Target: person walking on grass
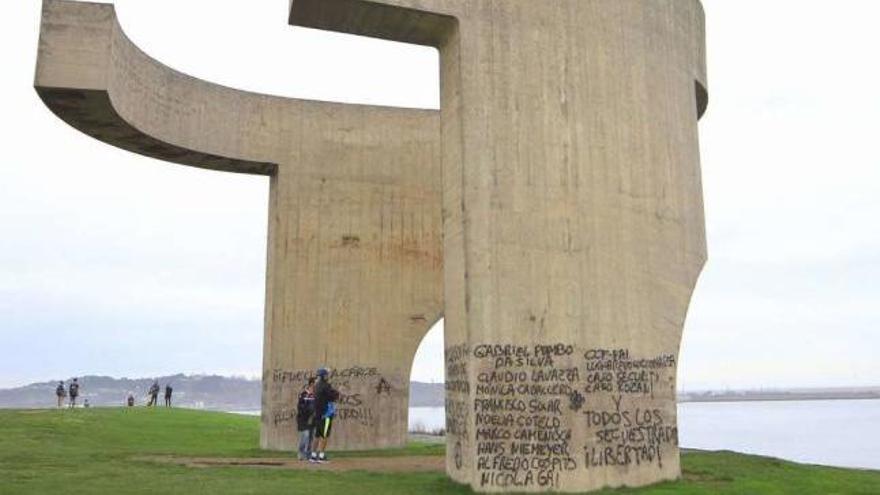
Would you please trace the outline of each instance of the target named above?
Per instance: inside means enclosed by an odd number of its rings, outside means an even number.
[[[67,394],[65,389],[64,382],[60,381],[55,391],[56,396],[57,400],[57,406],[59,409],[63,407],[65,398]]]
[[[147,407],[151,407],[156,406],[158,402],[158,398],[159,388],[158,380],[156,380],[151,386],[148,392],[149,398],[148,402]]]
[[[165,400],[165,407],[169,408],[171,407],[172,399],[173,389],[170,384],[167,384],[165,388],[164,398]]]
[[[314,391],[316,378],[310,377],[306,386],[299,395],[297,405],[297,414],[296,418],[299,438],[298,451],[298,460],[304,461],[309,459],[312,443],[314,439],[315,423],[315,398]]]
[[[70,399],[69,408],[76,408],[76,400],[79,395],[79,390],[80,386],[77,378],[73,378],[73,379],[69,386],[68,393]]]
[[[322,463],[329,462],[325,452],[327,443],[332,431],[333,420],[336,413],[336,402],[339,398],[339,392],[334,389],[329,381],[329,371],[325,368],[320,368],[317,372],[318,377],[315,386],[315,437],[311,454],[310,462]]]

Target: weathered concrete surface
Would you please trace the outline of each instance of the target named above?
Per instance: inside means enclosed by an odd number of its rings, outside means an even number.
[[[443,176],[448,455],[447,469],[452,477],[481,491],[583,491],[607,486],[642,485],[680,476],[675,394],[678,349],[689,299],[706,257],[697,125],[707,102],[704,43],[704,17],[699,0],[292,0],[291,19],[294,24],[437,46],[442,62]]]
[[[289,450],[295,449],[295,396],[317,366],[331,366],[344,397],[332,444],[335,449],[356,449],[398,446],[406,443],[408,388],[412,360],[420,340],[442,313],[442,250],[439,118],[438,112],[323,103],[258,95],[221,87],[175,72],[145,55],[126,38],[110,5],[49,0],[44,5],[35,87],[50,109],[76,128],[115,146],[168,161],[212,169],[271,176],[263,394],[262,447]]]
[[[244,94],[188,78],[151,61],[126,41],[108,7],[77,6],[55,0],[46,3],[37,86],[49,106],[75,126],[119,146],[179,163],[272,176],[264,386],[263,446],[290,448],[293,394],[308,370],[325,363],[344,369],[336,379],[347,384],[347,420],[338,428],[344,447],[376,446],[401,442],[409,364],[421,336],[442,311],[446,316],[448,473],[480,491],[585,491],[606,486],[643,485],[680,476],[675,397],[678,345],[691,294],[706,257],[697,125],[707,103],[703,13],[698,0],[291,0],[290,21],[294,24],[436,46],[441,51],[443,111],[436,113],[314,103]]]

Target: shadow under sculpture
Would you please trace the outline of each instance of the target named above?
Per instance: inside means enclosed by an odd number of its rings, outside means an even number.
[[[262,447],[293,450],[295,393],[316,366],[330,364],[343,394],[334,445],[345,450],[397,446],[406,442],[409,371],[419,341],[442,314],[446,317],[447,473],[479,491],[586,491],[609,486],[637,486],[680,477],[675,387],[679,344],[690,298],[706,257],[697,122],[707,107],[703,12],[699,0],[504,0],[291,0],[290,24],[434,46],[441,52],[441,112],[335,104],[258,95],[222,87],[183,75],[147,57],[123,35],[112,6],[45,0],[35,87],[50,109],[79,130],[121,148],[176,163],[226,171],[268,175],[271,179],[263,384]]]

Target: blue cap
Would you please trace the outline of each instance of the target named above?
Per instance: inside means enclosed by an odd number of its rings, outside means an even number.
[[[329,373],[329,371],[325,368],[322,367],[317,370],[317,375],[320,377],[326,377]]]

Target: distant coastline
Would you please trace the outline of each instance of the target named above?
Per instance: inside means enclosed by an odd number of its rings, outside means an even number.
[[[715,391],[680,393],[678,399],[682,403],[734,402],[769,402],[792,401],[817,401],[840,400],[880,400],[880,386],[871,388],[808,389],[781,390],[767,391],[729,391],[719,392]]]
[[[170,384],[174,387],[174,404],[180,407],[222,411],[257,411],[261,409],[261,382],[257,379],[211,375],[177,375],[157,377],[161,385]],[[763,390],[687,391],[678,393],[678,400],[682,403],[755,402],[851,400],[880,400],[880,387],[842,387],[835,388],[767,389]],[[130,379],[95,376],[80,377],[83,398],[89,400],[92,406],[121,406],[130,392],[134,395],[138,404],[142,404],[147,390],[155,378]],[[58,381],[48,381],[10,389],[0,389],[0,408],[38,408],[51,407],[54,403],[54,391]],[[445,385],[441,383],[410,382],[410,407],[445,407]]]

